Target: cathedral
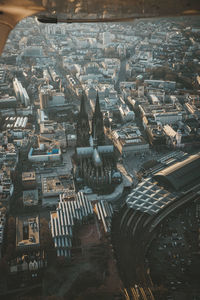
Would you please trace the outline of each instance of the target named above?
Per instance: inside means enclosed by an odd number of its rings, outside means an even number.
[[[75,153],[74,177],[76,184],[80,187],[86,186],[91,188],[95,192],[105,191],[105,189],[110,190],[116,184],[120,183],[122,179],[121,174],[116,167],[116,156],[114,146],[105,144],[105,139],[103,117],[100,107],[99,97],[97,92],[95,108],[92,119],[91,124],[91,130],[85,103],[85,98],[83,94],[82,96],[80,110],[78,117],[77,124],[77,145]]]
[[[90,129],[88,115],[86,111],[84,95],[82,94],[80,109],[79,116],[78,114],[77,129],[77,146],[80,147],[89,146],[89,143]]]

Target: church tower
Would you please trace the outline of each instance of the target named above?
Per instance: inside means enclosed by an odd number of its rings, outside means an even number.
[[[95,140],[96,138],[97,144],[98,145],[104,145],[105,140],[104,129],[103,119],[103,115],[100,108],[99,98],[98,91],[97,93],[96,101],[95,108],[95,109],[92,120],[92,135]]]
[[[79,116],[78,114],[77,129],[77,145],[78,147],[82,147],[89,146],[89,133],[90,129],[89,124],[88,115],[86,111],[85,102],[85,98],[83,93],[82,95],[80,109]]]

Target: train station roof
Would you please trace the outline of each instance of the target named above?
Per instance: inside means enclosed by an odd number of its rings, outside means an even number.
[[[190,156],[186,159],[180,162],[178,162],[160,171],[154,175],[154,179],[156,179],[157,180],[159,184],[166,186],[173,189],[174,190],[178,191],[185,187],[187,187],[193,183],[200,179],[200,152],[198,153]]]

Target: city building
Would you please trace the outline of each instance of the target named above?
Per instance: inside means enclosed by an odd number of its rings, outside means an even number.
[[[0,96],[0,107],[1,109],[10,108],[16,108],[17,106],[17,101],[16,97],[7,95],[3,95],[5,96]]]
[[[130,285],[131,284],[146,284],[150,278],[147,270],[149,270],[149,264],[147,264],[146,255],[147,251],[153,240],[156,240],[161,235],[160,231],[162,227],[167,226],[166,230],[169,232],[169,227],[173,226],[169,221],[171,215],[175,218],[174,213],[179,212],[179,216],[192,205],[196,206],[199,205],[200,179],[200,153],[190,155],[173,152],[177,155],[167,155],[162,158],[162,164],[160,163],[152,169],[131,192],[126,199],[126,204],[122,206],[119,213],[113,220],[112,224],[114,233],[113,238],[115,249],[115,253],[119,263],[118,267],[122,273],[123,271]],[[170,250],[169,238],[166,244],[166,253],[177,251],[177,248],[172,246],[172,250]],[[165,273],[165,282],[171,281],[169,276]],[[173,229],[170,229],[170,235],[173,235]],[[137,272],[139,268],[144,271]],[[181,231],[183,231],[183,227],[181,224]],[[174,255],[172,259],[174,264]]]
[[[6,209],[2,208],[0,208],[0,259],[2,256],[2,250],[4,239],[4,233],[6,221]]]
[[[112,139],[115,145],[121,154],[124,155],[129,152],[136,154],[147,153],[149,150],[149,145],[145,140],[142,135],[138,127],[129,125],[128,126],[124,125],[121,129],[117,129],[112,131]]]
[[[181,113],[177,111],[178,112],[171,113],[173,112],[162,112],[153,114],[156,122],[159,122],[164,125],[167,124],[172,124],[177,122],[178,121],[182,121],[182,113]]]
[[[103,117],[102,113],[100,109],[99,98],[98,93],[97,95],[95,109],[92,120],[92,131],[90,137],[88,117],[86,112],[84,108],[84,100],[82,96],[81,109],[81,113],[79,116],[77,126],[77,140],[78,146],[75,153],[74,175],[76,183],[81,186],[85,185],[90,187],[95,190],[105,190],[105,186],[108,186],[115,183],[119,183],[122,181],[120,172],[117,172],[116,165],[116,155],[115,150],[113,145],[105,145],[105,139],[104,130]],[[83,124],[82,129],[80,124]],[[88,127],[84,126],[87,124]]]
[[[31,171],[33,172],[23,172],[22,175],[22,184],[24,189],[34,189],[36,186],[36,176],[35,171]]]
[[[21,101],[22,105],[23,103],[25,107],[26,107],[30,105],[30,99],[25,88],[22,85],[20,81],[16,78],[14,78],[13,83],[14,90],[16,95],[17,99]]]
[[[45,175],[45,173],[42,177],[41,181],[42,185],[42,205],[43,207],[48,206],[52,206],[57,205],[58,201],[59,201],[59,197],[61,194],[65,194],[66,198],[74,197],[75,193],[73,181],[71,174],[57,176],[52,174]]]
[[[43,177],[42,182],[42,189],[43,197],[46,197],[59,196],[60,194],[67,193],[68,189],[68,181],[65,181],[58,177],[50,176],[52,177]],[[71,191],[74,193],[74,190]]]
[[[40,163],[40,162],[59,161],[61,160],[61,150],[58,148],[50,149],[46,150],[40,149],[31,148],[28,154],[28,158],[31,162]]]
[[[16,218],[16,245],[17,251],[27,251],[38,250],[40,246],[39,226],[39,217],[37,216],[33,217],[21,216]]]
[[[103,225],[104,230],[106,234],[110,233],[111,229],[111,223],[112,219],[113,211],[112,205],[106,201],[102,200],[102,201],[97,202],[94,207],[94,210],[97,215],[98,221],[101,221]]]
[[[9,201],[11,197],[13,194],[14,190],[14,186],[11,178],[11,174],[9,168],[2,167],[1,171],[0,172],[0,202],[7,206],[9,205]]]
[[[164,146],[167,144],[167,140],[165,132],[162,127],[158,125],[148,124],[146,127],[146,131],[150,145],[157,147]],[[166,125],[164,126],[168,126],[170,125]]]
[[[93,210],[92,206],[90,202],[84,194],[80,192],[76,195],[74,199],[70,201],[64,194],[61,194],[57,209],[53,213],[52,211],[50,215],[51,233],[53,238],[56,251],[58,256],[71,257],[71,251],[73,247],[73,242],[72,244],[73,236],[73,228],[75,224],[84,224],[88,218],[93,216]]]

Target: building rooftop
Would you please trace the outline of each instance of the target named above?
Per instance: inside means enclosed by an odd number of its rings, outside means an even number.
[[[35,172],[33,171],[31,172],[23,172],[22,175],[22,181],[31,181],[29,180],[34,181],[36,179],[35,174]]]
[[[164,157],[159,161],[163,163],[163,166],[159,165],[154,169],[158,171],[154,171],[152,167],[152,175],[143,179],[132,191],[128,196],[126,202],[129,208],[133,208],[134,210],[138,211],[152,215],[156,215],[167,206],[172,204],[178,197],[180,195],[179,190],[183,193],[185,186],[187,191],[191,186],[193,188],[199,182],[200,178],[200,153],[195,154],[185,158],[185,154],[177,151],[169,154]],[[169,167],[164,167],[167,163],[171,163]]]
[[[74,190],[72,182],[71,176],[53,176],[49,177],[43,177],[42,182],[42,189],[43,195],[44,197],[57,196],[62,193],[63,195],[63,193],[67,195],[72,195],[74,194]]]
[[[160,184],[163,184],[174,189],[175,190],[179,190],[189,185],[199,179],[200,179],[200,153],[193,155],[190,156],[186,159],[180,162],[178,162],[160,171],[154,175],[154,178],[159,181]]]
[[[60,201],[57,208],[55,212],[51,212],[51,231],[58,257],[59,256],[71,256],[70,250],[72,246],[73,231],[72,229],[77,220],[81,222],[87,217],[93,215],[93,209],[91,204],[83,193],[79,192],[76,196],[74,200],[70,201],[71,200],[66,200],[65,196],[60,195]]]
[[[157,185],[157,182],[150,177],[146,178],[140,183],[138,185],[128,197],[126,201],[129,207],[149,214],[152,215],[156,214],[168,204],[176,199],[176,195]]]
[[[20,247],[33,246],[39,246],[40,242],[39,235],[39,220],[38,216],[32,217],[22,216],[16,218],[16,245],[19,249]]]

